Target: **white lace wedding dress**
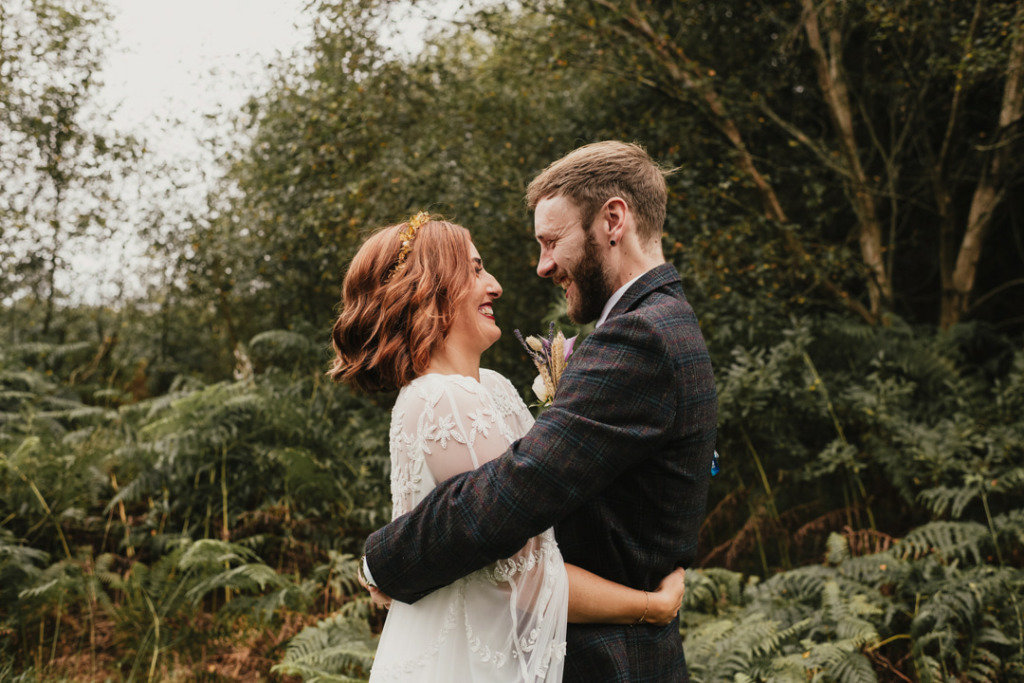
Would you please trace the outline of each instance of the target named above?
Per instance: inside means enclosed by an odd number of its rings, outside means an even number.
[[[497,562],[427,596],[411,605],[394,600],[381,635],[370,681],[470,682],[561,681],[564,660],[568,591],[566,571],[551,529],[530,540],[515,556]],[[481,369],[479,381],[460,375],[428,374],[415,379],[401,390],[393,410],[390,434],[391,480],[393,516],[404,514],[416,506],[437,483],[500,456],[533,425],[532,416],[508,380],[496,372]]]

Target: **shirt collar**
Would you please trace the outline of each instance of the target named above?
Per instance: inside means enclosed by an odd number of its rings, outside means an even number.
[[[601,326],[606,320],[612,309],[630,287],[646,273],[642,273],[625,284],[615,291],[607,301],[597,322],[595,328]]]

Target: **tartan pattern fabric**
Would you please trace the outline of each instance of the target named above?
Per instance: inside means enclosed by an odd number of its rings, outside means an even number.
[[[527,540],[553,525],[565,561],[634,588],[650,590],[675,567],[689,565],[696,557],[698,529],[703,520],[716,433],[717,403],[710,360],[696,319],[674,267],[666,263],[651,270],[631,286],[604,323],[578,346],[570,359],[553,404],[538,419],[534,427],[503,456],[440,484],[417,508],[369,536],[366,546],[367,563],[382,592],[409,603],[475,570],[515,553]],[[677,623],[666,627],[569,624],[566,681],[665,681],[688,680]]]
[[[679,620],[663,627],[650,626],[634,627],[598,624],[570,624],[563,681],[577,682],[628,683],[682,683],[689,680],[679,633]]]

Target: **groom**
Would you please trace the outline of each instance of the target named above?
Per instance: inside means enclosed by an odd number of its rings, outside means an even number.
[[[539,417],[534,427],[502,457],[440,484],[416,509],[369,536],[364,563],[371,583],[386,595],[409,602],[518,550],[532,537],[553,525],[564,560],[621,584],[652,591],[664,575],[695,560],[699,526],[703,520],[716,432],[717,403],[710,361],[694,312],[685,298],[677,271],[663,259],[661,240],[667,200],[665,173],[639,146],[610,140],[581,147],[551,165],[529,184],[526,201],[535,214],[535,235],[541,249],[537,272],[564,288],[570,318],[579,324],[597,320],[597,328],[572,354],[551,407]],[[568,625],[565,681],[688,681],[678,621],[667,626]]]

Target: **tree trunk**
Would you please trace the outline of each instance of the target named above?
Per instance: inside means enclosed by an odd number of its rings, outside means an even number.
[[[1014,36],[1007,65],[1004,89],[991,160],[979,180],[972,198],[965,230],[950,279],[950,288],[943,291],[939,326],[946,329],[959,322],[969,310],[971,297],[975,284],[978,264],[991,222],[993,212],[1005,193],[1005,170],[1011,160],[1013,146],[1008,136],[1024,115],[1024,0],[1018,3],[1012,30]]]
[[[945,319],[947,313],[945,305],[953,288],[953,277],[956,255],[955,245],[956,237],[956,227],[951,196],[945,182],[941,169],[937,168],[933,175],[934,190],[939,224],[939,268],[942,306],[940,312],[940,321]]]
[[[940,320],[944,320],[947,314],[945,303],[953,290],[953,274],[956,258],[956,222],[952,197],[946,174],[946,163],[955,133],[964,91],[963,86],[964,74],[973,48],[977,27],[981,17],[983,1],[977,0],[969,29],[964,39],[961,60],[957,70],[946,128],[938,154],[938,158],[930,163],[932,170],[932,182],[940,228],[939,233],[939,266],[941,293]]]
[[[49,255],[48,270],[46,276],[46,284],[47,288],[44,319],[42,332],[44,336],[49,333],[54,316],[56,291],[55,286],[55,279],[57,267],[58,253],[60,242],[60,211],[62,196],[61,186],[57,185],[55,191],[53,214],[51,221],[51,226],[53,230],[53,243]]]
[[[239,342],[230,309],[230,305],[227,298],[225,290],[218,286],[218,298],[227,333],[231,351],[234,352],[239,348]]]
[[[842,48],[842,36],[835,17],[831,0],[823,3],[821,17],[824,21],[828,43],[826,48],[822,38],[818,11],[813,0],[803,0],[803,26],[814,57],[819,86],[832,119],[848,169],[847,190],[858,224],[858,239],[862,258],[870,274],[867,284],[869,295],[871,312],[875,317],[892,302],[892,288],[886,272],[882,242],[883,231],[878,217],[873,186],[861,163],[853,124],[853,109],[845,76],[841,66]]]

